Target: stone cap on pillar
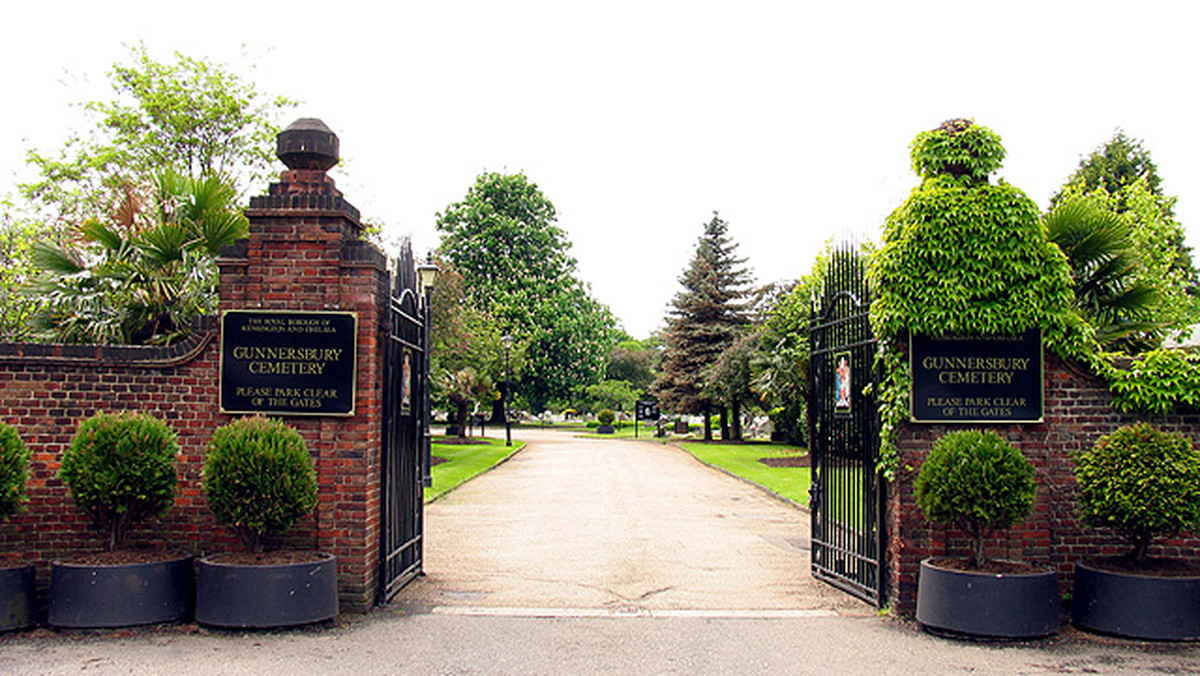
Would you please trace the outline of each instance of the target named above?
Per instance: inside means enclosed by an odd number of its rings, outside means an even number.
[[[318,118],[300,118],[291,124],[277,136],[277,157],[290,169],[306,169],[326,171],[336,165],[339,160],[339,138]]]
[[[299,118],[277,135],[277,156],[289,169],[281,174],[279,182],[271,184],[267,195],[251,197],[250,209],[298,209],[341,212],[350,217],[359,229],[359,211],[346,201],[326,172],[339,162],[339,138],[323,121],[316,118]]]

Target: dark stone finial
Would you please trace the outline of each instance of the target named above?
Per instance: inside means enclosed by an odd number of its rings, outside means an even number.
[[[339,138],[321,120],[314,118],[299,118],[277,136],[277,157],[291,170],[303,169],[328,170],[339,162]]]

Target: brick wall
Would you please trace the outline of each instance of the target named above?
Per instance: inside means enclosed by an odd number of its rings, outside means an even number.
[[[302,434],[315,461],[319,485],[319,506],[286,536],[286,545],[336,554],[342,610],[364,610],[373,604],[377,585],[379,551],[382,402],[381,347],[386,329],[387,275],[385,256],[362,240],[357,210],[345,201],[322,169],[303,168],[286,171],[267,195],[253,198],[246,212],[251,224],[248,238],[227,250],[219,261],[220,310],[241,309],[355,312],[358,318],[356,415],[349,417],[284,417]],[[47,585],[50,560],[98,548],[101,542],[68,497],[66,487],[56,477],[63,453],[80,422],[98,411],[141,410],[168,421],[179,435],[178,494],[174,507],[163,516],[144,523],[131,534],[132,543],[143,546],[186,549],[198,553],[229,550],[239,546],[232,533],[215,523],[201,493],[200,472],[213,429],[233,419],[219,412],[219,350],[216,318],[207,318],[188,341],[170,348],[0,344],[0,419],[15,426],[32,452],[29,511],[0,525],[0,551],[37,564],[40,584]]]
[[[1200,415],[1178,415],[1143,418],[1122,414],[1111,407],[1111,397],[1106,382],[1065,363],[1047,352],[1045,366],[1045,422],[1037,424],[987,426],[1021,450],[1034,465],[1038,487],[1032,514],[1021,523],[987,542],[989,556],[1020,559],[1057,568],[1061,591],[1070,590],[1074,564],[1082,558],[1120,553],[1126,548],[1109,534],[1081,526],[1076,518],[1073,452],[1090,448],[1100,437],[1124,425],[1144,419],[1165,430],[1186,433],[1200,443]],[[929,556],[966,555],[966,537],[956,529],[927,523],[915,503],[913,488],[916,473],[932,444],[946,432],[971,426],[908,423],[899,430],[897,443],[901,467],[888,495],[888,569],[891,600],[894,610],[905,615],[915,612],[916,588],[920,560]],[[1155,555],[1193,557],[1200,555],[1200,537],[1174,539],[1153,550]]]

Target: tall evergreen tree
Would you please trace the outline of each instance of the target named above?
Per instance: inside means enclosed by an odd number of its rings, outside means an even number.
[[[728,224],[714,212],[697,244],[693,258],[679,279],[683,288],[673,299],[668,313],[661,370],[651,390],[663,408],[674,413],[701,414],[705,415],[705,440],[712,440],[708,417],[715,402],[706,385],[707,371],[734,342],[749,322],[748,288],[751,281],[749,270],[744,267],[745,260],[735,255],[736,245],[727,235]]]

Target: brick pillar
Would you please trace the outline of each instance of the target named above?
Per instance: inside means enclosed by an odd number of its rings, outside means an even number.
[[[338,558],[340,602],[343,610],[365,610],[373,604],[377,584],[380,537],[380,459],[382,420],[382,352],[387,282],[386,257],[363,239],[358,211],[346,201],[326,172],[338,162],[338,137],[318,119],[299,119],[278,136],[277,155],[288,167],[266,195],[251,198],[248,210],[249,235],[220,259],[220,310],[349,311],[357,315],[357,392],[353,417],[284,416],[286,423],[298,429],[305,438],[316,465],[319,487],[319,503],[312,520],[304,520],[289,538],[297,545],[335,554]]]

